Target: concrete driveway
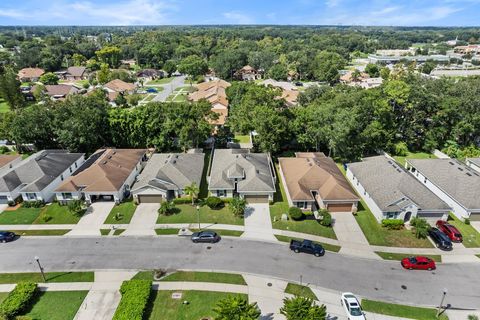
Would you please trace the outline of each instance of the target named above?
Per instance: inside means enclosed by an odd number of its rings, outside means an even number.
[[[115,204],[114,202],[95,202],[88,207],[87,211],[77,224],[70,232],[65,235],[70,236],[76,236],[95,235],[93,236],[101,235],[100,230],[105,220]]]
[[[278,241],[273,234],[272,226],[269,208],[269,203],[256,203],[254,204],[248,204],[244,216],[245,231],[242,236],[244,238],[264,240],[271,241]]]
[[[165,102],[168,97],[176,89],[180,87],[185,86],[185,76],[181,76],[177,77],[173,77],[175,78],[170,82],[166,84],[158,85],[149,85],[147,86],[159,87],[163,87],[163,91],[159,92],[152,100],[154,102]]]
[[[149,203],[139,204],[136,209],[131,221],[127,228],[122,235],[129,236],[156,235],[155,230],[154,230],[158,215],[158,210],[161,204]]]
[[[8,206],[8,204],[0,204],[0,213],[2,213]]]

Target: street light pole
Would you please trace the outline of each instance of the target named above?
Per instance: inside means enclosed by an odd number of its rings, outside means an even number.
[[[40,257],[36,256],[34,258],[36,261],[40,270],[42,277],[45,283],[46,282],[47,282],[44,272],[43,268],[40,263],[39,258]]]
[[[198,205],[196,206],[197,212],[198,227],[199,231],[201,229],[200,220],[200,214],[199,209],[200,211],[200,206]]]
[[[443,290],[443,295],[439,306],[437,312],[436,317],[438,318],[441,312],[442,307],[447,294],[447,290],[445,287]]]

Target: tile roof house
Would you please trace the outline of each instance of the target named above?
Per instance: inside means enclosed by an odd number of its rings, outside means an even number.
[[[209,190],[214,196],[223,197],[228,197],[239,196],[245,199],[250,203],[267,203],[272,200],[275,192],[275,185],[276,177],[271,158],[268,153],[252,153],[247,149],[216,149],[213,155],[213,159],[210,172],[208,178],[209,186]]]
[[[18,71],[18,79],[22,82],[37,82],[39,79],[45,72],[43,69],[39,68],[24,68]]]
[[[201,83],[196,86],[197,90],[189,95],[189,100],[194,101],[198,101],[204,99],[208,101],[211,105],[211,110],[219,115],[217,120],[211,120],[211,124],[223,126],[225,122],[228,115],[228,101],[226,93],[226,88],[230,87],[231,84],[223,80],[215,80],[213,81],[205,82]]]
[[[446,219],[450,210],[449,206],[419,181],[413,175],[400,165],[392,158],[385,155],[371,157],[365,158],[360,162],[351,163],[347,164],[346,174],[347,178],[357,192],[363,199],[379,222],[384,219],[401,219],[407,222],[413,217],[421,217],[433,222],[440,219]]]
[[[166,153],[162,154],[153,154],[141,174],[138,176],[137,181],[132,188],[132,192],[134,199],[137,203],[159,203],[165,199],[170,200],[184,195],[184,188],[194,183],[200,188],[205,156],[204,153]]]
[[[87,74],[86,73],[86,67],[80,66],[73,66],[68,68],[64,76],[66,80],[82,80],[86,79]]]
[[[84,154],[80,153],[72,153],[62,150],[45,150],[36,153],[24,160],[14,164],[11,168],[0,170],[0,203],[7,203],[15,200],[20,196],[26,201],[31,201],[42,200],[47,202],[53,199],[54,195],[54,190],[78,168],[84,163]]]
[[[130,194],[130,190],[137,176],[143,168],[144,162],[146,159],[146,149],[100,149],[90,156],[80,168],[68,179],[61,185],[55,189],[57,200],[63,204],[73,199],[85,199],[88,204],[97,201],[115,201],[117,204]]]
[[[467,158],[466,160],[466,164],[471,168],[477,171],[478,172],[480,172],[480,158]]]
[[[480,173],[470,167],[455,159],[407,159],[406,167],[418,180],[422,184],[434,193],[452,208],[452,212],[460,219],[480,220]]]
[[[261,70],[258,70],[248,65],[247,65],[238,70],[235,73],[235,77],[240,80],[247,81],[253,81],[262,78],[262,74]]]
[[[293,84],[289,82],[283,81],[278,81],[271,79],[267,79],[259,83],[267,87],[270,86],[281,89],[282,93],[280,97],[278,98],[283,98],[286,102],[286,106],[289,107],[294,106],[297,104],[297,100],[300,92],[299,92],[297,87]]]
[[[284,158],[279,158],[279,166],[281,179],[287,194],[287,199],[290,206],[295,206],[305,210],[315,211],[321,208],[324,208],[332,212],[355,212],[359,198],[354,191],[334,161],[322,153],[296,153],[296,157]]]

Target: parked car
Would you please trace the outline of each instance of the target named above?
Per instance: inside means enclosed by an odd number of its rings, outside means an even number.
[[[431,238],[439,249],[448,251],[453,249],[451,240],[449,239],[447,235],[439,230],[439,229],[433,227],[429,229],[428,233]]]
[[[348,292],[344,293],[342,293],[341,299],[341,303],[344,308],[349,320],[366,320],[365,315],[361,308],[360,304],[357,298],[352,293]]]
[[[215,232],[206,230],[204,231],[196,232],[192,234],[191,238],[192,242],[197,243],[201,242],[208,243],[215,243],[221,240],[220,236]]]
[[[415,256],[417,257],[411,256],[413,257],[407,257],[403,259],[402,258],[401,265],[406,269],[413,270],[411,269],[426,270],[435,270],[436,268],[435,261],[432,259],[427,257],[419,256]]]
[[[7,242],[13,241],[16,237],[17,236],[14,232],[6,231],[0,231],[0,242],[4,243]]]
[[[155,88],[147,88],[146,91],[148,93],[156,93],[159,91]]]
[[[294,251],[296,253],[302,252],[306,253],[313,254],[318,257],[323,255],[325,254],[325,250],[324,249],[320,244],[307,240],[300,241],[291,239],[290,244],[290,249]]]
[[[463,240],[462,234],[459,231],[456,227],[450,224],[447,221],[439,220],[436,223],[437,228],[444,233],[449,237],[451,241],[456,242],[462,242]]]
[[[301,82],[295,82],[295,86],[299,86],[299,87],[303,86],[303,83]]]

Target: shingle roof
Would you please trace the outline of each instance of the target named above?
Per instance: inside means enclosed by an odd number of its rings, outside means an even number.
[[[193,182],[195,182],[197,186],[200,186],[204,163],[204,153],[169,153],[167,154],[154,154],[150,159],[141,174],[139,175],[138,180],[133,187],[132,192],[133,192],[147,186],[151,186],[165,190],[181,190]]]
[[[458,202],[467,209],[480,209],[480,174],[474,170],[455,159],[407,159],[407,162],[410,164],[430,181]]]
[[[468,158],[465,160],[469,161],[474,164],[480,167],[480,157],[478,158]]]
[[[77,160],[85,155],[81,153],[69,153],[63,150],[45,150],[36,153],[28,158],[15,165],[12,169],[5,172],[0,178],[0,192],[8,192],[12,191],[21,185],[23,185],[21,192],[37,192],[42,190],[71,166]]]
[[[228,178],[230,172],[233,167],[235,171],[243,170],[245,174],[245,179],[241,180],[237,183],[237,190],[241,192],[274,192],[275,188],[274,181],[270,166],[271,161],[269,155],[265,153],[250,153],[248,149],[216,149],[213,156],[212,166],[210,176],[209,189],[234,189],[234,181]]]
[[[310,157],[306,157],[304,152],[298,158],[279,158],[279,163],[285,179],[287,189],[292,200],[314,200],[311,191],[317,191],[321,199],[326,201],[351,200],[360,200],[333,160],[327,157],[312,153]]]
[[[45,72],[43,69],[39,68],[24,68],[20,70],[19,69],[18,76],[20,79],[25,78],[38,78],[44,74]]]
[[[56,97],[60,96],[64,97],[72,93],[76,93],[80,90],[79,89],[72,85],[60,84],[56,85],[45,85],[46,93],[50,96]]]
[[[385,212],[392,212],[397,211],[406,205],[410,201],[416,204],[422,210],[448,210],[449,208],[446,204],[411,174],[393,160],[390,159],[385,156],[376,156],[363,159],[364,161],[347,164],[349,168],[381,210]]]
[[[146,153],[146,149],[100,149],[95,152],[79,169],[60,186],[56,190],[57,192],[70,191],[76,191],[80,190],[88,192],[115,191],[119,191],[129,176]]]
[[[67,69],[67,73],[72,76],[77,77],[82,77],[84,74],[86,70],[86,68],[81,66],[72,66]]]
[[[114,91],[119,92],[131,91],[135,89],[135,85],[130,83],[125,82],[119,79],[115,79],[105,84],[104,87]]]

